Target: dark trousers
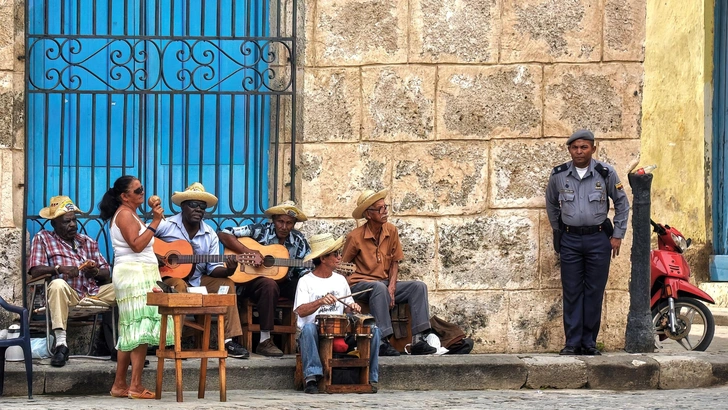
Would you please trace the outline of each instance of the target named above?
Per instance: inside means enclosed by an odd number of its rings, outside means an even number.
[[[561,263],[561,275],[563,291],[563,319],[567,346],[588,348],[595,347],[600,326],[603,298],[609,272],[611,253],[611,247],[609,239],[605,233],[599,232],[591,235],[577,235],[564,233],[561,239],[560,259]]]
[[[264,277],[259,277],[241,286],[240,285],[239,302],[246,298],[250,298],[257,306],[259,314],[260,325],[261,331],[269,331],[273,330],[276,307],[278,300],[281,296],[294,301],[298,278],[291,280],[284,280],[280,283],[276,283],[274,280]]]
[[[411,319],[411,330],[413,335],[430,329],[428,293],[427,286],[422,281],[398,281],[395,293],[395,303],[408,303],[410,307]],[[383,337],[388,337],[393,334],[393,329],[389,305],[391,300],[388,290],[389,281],[362,281],[351,286],[351,292],[354,293],[371,288],[372,291],[353,298],[364,301],[369,304],[370,312],[374,317]]]

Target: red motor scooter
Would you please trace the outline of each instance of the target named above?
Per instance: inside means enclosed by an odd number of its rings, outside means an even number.
[[[691,245],[691,240],[687,239],[676,229],[667,225],[658,224],[651,220],[652,229],[658,236],[658,249],[650,251],[651,265],[651,304],[656,348],[663,351],[686,350],[705,351],[714,337],[715,325],[712,313],[703,302],[716,303],[709,295],[689,282],[691,272],[683,253]]]

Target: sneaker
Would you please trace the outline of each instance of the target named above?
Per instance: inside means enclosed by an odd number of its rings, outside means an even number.
[[[372,391],[372,393],[375,393],[375,395],[378,391],[378,382],[375,382],[371,381],[370,383]]]
[[[317,383],[315,380],[312,380],[307,382],[304,390],[304,393],[309,394],[317,394],[319,391]]]
[[[225,346],[227,353],[229,357],[245,359],[249,358],[249,353],[244,347],[233,341],[231,341],[227,343],[226,342]]]
[[[381,343],[379,349],[379,356],[400,356],[400,353],[390,344],[388,340],[382,338]]]
[[[437,352],[437,349],[429,345],[425,340],[423,340],[411,345],[411,355],[427,355],[432,354]]]
[[[259,343],[255,351],[256,354],[262,355],[268,357],[281,357],[284,353],[273,343],[272,339],[268,339],[263,342]]]

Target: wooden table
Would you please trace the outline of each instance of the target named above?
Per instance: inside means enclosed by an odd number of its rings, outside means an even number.
[[[183,402],[182,363],[182,359],[189,358],[200,358],[201,362],[198,392],[198,398],[204,398],[206,381],[207,363],[208,358],[219,358],[220,402],[226,402],[226,388],[225,361],[227,354],[224,345],[224,315],[227,311],[227,307],[236,304],[235,294],[214,294],[208,295],[185,293],[147,293],[147,305],[159,306],[159,312],[162,316],[160,331],[160,345],[156,354],[158,358],[156,386],[156,399],[161,399],[164,364],[166,358],[175,359],[177,402]],[[182,350],[181,336],[184,319],[186,315],[199,315],[204,316],[201,349]],[[212,315],[218,315],[218,350],[209,350],[210,335]],[[167,350],[165,343],[166,337],[168,316],[172,316],[174,324],[174,350]]]

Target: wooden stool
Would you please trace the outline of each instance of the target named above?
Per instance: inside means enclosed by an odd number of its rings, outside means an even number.
[[[412,342],[411,321],[411,317],[410,308],[408,303],[401,303],[395,305],[393,309],[390,312],[393,329],[393,334],[390,338],[390,343],[399,353],[405,353],[404,347]],[[360,305],[362,313],[370,313],[369,306],[367,302],[357,300],[357,303]]]
[[[296,316],[293,310],[293,301],[284,298],[280,298],[275,309],[281,309],[283,314],[282,325],[274,325],[271,335],[281,334],[283,340],[282,347],[282,351],[286,354],[294,354],[296,350],[295,338],[297,329],[296,322]],[[253,311],[258,307],[248,297],[244,301],[240,310],[240,319],[242,330],[241,345],[253,353],[252,337],[254,333],[261,333],[260,324],[253,324]]]
[[[224,315],[227,311],[227,307],[235,304],[235,294],[218,294],[208,295],[184,293],[171,294],[167,293],[147,293],[147,305],[159,306],[158,310],[161,315],[160,338],[160,346],[156,354],[158,358],[156,386],[156,400],[161,399],[164,364],[166,358],[174,359],[176,372],[176,396],[177,402],[183,402],[182,363],[183,358],[201,358],[200,376],[198,390],[198,398],[204,398],[208,358],[219,358],[220,402],[226,402],[226,384],[225,361],[227,354],[224,345]],[[201,348],[183,351],[181,341],[182,329],[186,315],[200,315],[204,317]],[[218,315],[218,349],[213,351],[209,350],[210,334],[212,315]],[[167,350],[165,344],[168,314],[173,316],[175,345],[173,350]]]
[[[370,346],[372,336],[371,329],[368,335],[356,334],[357,349],[360,357],[351,359],[345,358],[333,358],[333,336],[323,336],[319,335],[319,356],[322,364],[323,372],[323,376],[318,384],[320,392],[331,393],[373,393],[372,387],[369,383]],[[343,367],[359,367],[359,383],[355,384],[331,384],[333,369]],[[302,390],[304,386],[304,381],[302,365],[302,359],[300,353],[296,355],[296,364],[294,378],[294,388],[297,390]]]

